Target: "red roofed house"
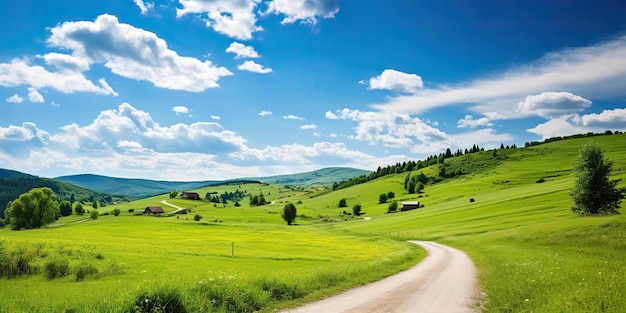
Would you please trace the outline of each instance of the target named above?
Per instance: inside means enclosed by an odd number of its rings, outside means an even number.
[[[183,191],[180,196],[181,199],[197,200],[201,200],[200,196],[198,193],[192,192],[187,192]]]
[[[160,214],[164,213],[164,211],[162,207],[156,206],[149,206],[144,209],[143,214],[152,214],[157,215],[155,214]]]

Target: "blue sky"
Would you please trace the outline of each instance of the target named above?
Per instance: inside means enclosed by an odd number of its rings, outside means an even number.
[[[4,1],[0,17],[4,24],[0,32],[0,167],[48,177],[85,173],[122,177],[174,180],[224,179],[303,172],[331,166],[346,166],[372,170],[379,166],[420,159],[449,149],[464,149],[476,144],[488,148],[577,133],[626,130],[626,4],[622,1],[480,1],[184,0],[53,1]]]

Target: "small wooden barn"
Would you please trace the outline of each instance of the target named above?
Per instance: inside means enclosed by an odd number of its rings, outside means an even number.
[[[164,212],[163,208],[158,206],[147,206],[143,212],[143,214],[150,214],[154,215],[159,214],[163,214]]]
[[[181,199],[197,200],[201,200],[200,196],[198,193],[194,192],[187,192],[183,191],[180,196]]]
[[[405,211],[412,210],[420,208],[420,202],[402,202],[402,207],[401,205],[400,211]]]

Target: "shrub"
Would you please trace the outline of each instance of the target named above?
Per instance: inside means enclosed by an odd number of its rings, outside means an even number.
[[[4,247],[1,241],[0,244],[0,277],[13,278],[22,275],[33,274],[37,272],[37,267],[31,264],[31,262],[37,254],[37,251],[31,248],[23,247]]]
[[[130,213],[132,213],[136,210],[132,209],[129,209],[128,212]]]
[[[112,211],[114,216],[119,216],[121,212],[120,209],[116,208]]]
[[[151,293],[145,292],[139,294],[136,298],[132,306],[128,310],[124,310],[125,312],[146,313],[183,313],[188,312],[183,303],[182,297],[176,290],[167,288],[160,288],[160,289]]]
[[[4,220],[5,219],[0,218],[0,230],[2,227],[3,229],[6,224]]]
[[[387,194],[387,198],[389,199],[393,199],[395,197],[395,193],[391,191],[390,190]]]
[[[354,215],[356,216],[360,216],[362,207],[361,206],[360,204],[355,204],[352,209]]]
[[[397,201],[391,201],[393,202],[389,203],[388,209],[388,213],[392,213],[397,211],[398,206]]]
[[[201,215],[197,214],[194,216],[194,220],[196,221],[200,221],[203,217]]]
[[[544,178],[540,178],[540,179],[535,182],[537,183],[541,183],[545,182],[545,179]]]
[[[69,273],[69,261],[65,259],[53,259],[45,262],[44,267],[44,275],[47,279],[51,280],[55,278],[67,276]]]
[[[347,204],[346,199],[341,199],[338,204],[339,207],[347,207]]]
[[[291,281],[289,283],[281,281],[274,279],[264,279],[257,282],[264,291],[269,292],[271,298],[279,301],[286,300],[291,300],[295,299],[300,298],[306,295],[307,293],[300,285]]]
[[[83,207],[81,203],[77,203],[75,206],[74,211],[75,211],[77,215],[83,215],[85,213],[85,209]]]
[[[212,310],[207,311],[228,312],[254,312],[261,309],[267,301],[267,296],[260,292],[255,292],[255,288],[251,286],[244,288],[231,281],[220,279],[199,285],[194,291],[201,294],[202,297],[208,300]]]
[[[379,204],[382,204],[387,202],[387,194],[380,194],[379,199]]]
[[[93,209],[90,213],[91,220],[92,219],[94,220],[97,219],[99,214],[98,211],[94,210]]]
[[[84,278],[88,276],[92,276],[98,273],[98,269],[91,265],[85,262],[83,262],[74,269],[75,278],[76,282],[84,280]]]

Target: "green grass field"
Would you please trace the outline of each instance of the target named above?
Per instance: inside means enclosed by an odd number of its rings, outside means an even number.
[[[88,219],[89,214],[59,219],[57,226],[27,231],[0,230],[0,240],[5,256],[31,256],[32,274],[11,278],[1,278],[0,312],[97,311],[132,311],[137,301],[157,301],[141,295],[175,295],[189,311],[266,311],[298,304],[389,275],[418,262],[424,255],[423,250],[406,243],[407,239],[434,240],[466,251],[478,266],[481,289],[487,294],[481,300],[484,312],[626,312],[626,282],[626,219],[624,215],[579,217],[571,213],[572,202],[569,192],[573,183],[572,163],[582,145],[590,140],[598,142],[614,162],[614,179],[626,179],[626,134],[560,141],[521,149],[498,150],[495,159],[490,151],[447,159],[448,169],[462,169],[465,174],[426,187],[420,195],[405,193],[403,184],[406,173],[386,176],[364,184],[332,192],[322,189],[294,189],[278,185],[252,184],[208,187],[197,191],[203,198],[206,193],[242,190],[254,195],[262,192],[270,204],[251,208],[247,199],[240,201],[241,207],[198,201],[171,199],[166,195],[97,209],[101,214],[97,220]],[[419,201],[426,206],[418,210],[386,215],[388,204],[378,204],[378,195],[393,191],[397,201]],[[160,203],[163,199],[192,213],[158,217],[134,215],[149,205],[161,205],[166,212],[175,210]],[[298,204],[297,226],[287,227],[279,214],[287,200]],[[69,267],[68,275],[50,279],[46,276],[51,266],[64,263]],[[355,204],[362,204],[364,215],[360,217],[344,214]],[[91,267],[97,270],[78,281],[76,273]],[[121,209],[121,216],[103,215],[115,208]],[[348,208],[338,208],[339,199],[346,199]],[[432,176],[438,169],[426,168],[425,172]],[[204,217],[198,222],[193,219],[195,213]]]

